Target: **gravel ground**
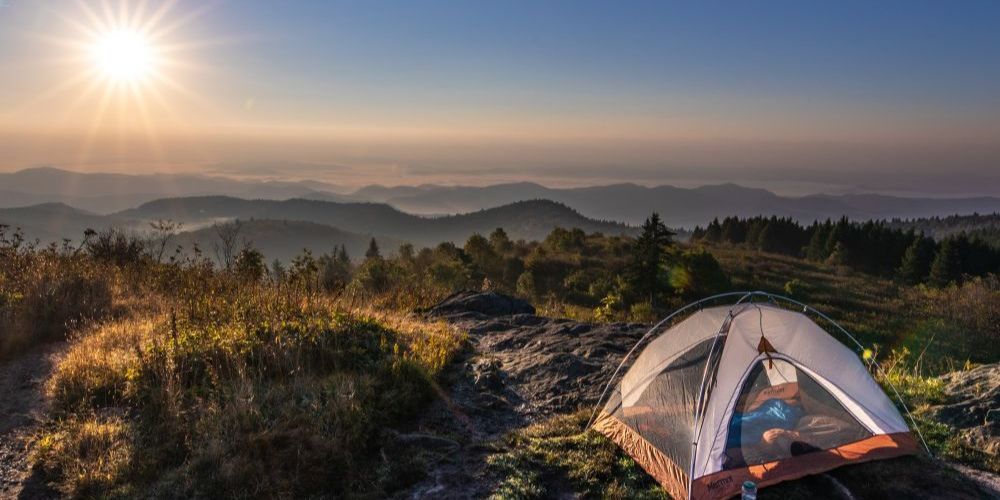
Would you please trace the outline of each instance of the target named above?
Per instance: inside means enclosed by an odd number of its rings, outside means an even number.
[[[0,362],[0,499],[16,498],[23,499],[52,498],[52,494],[31,481],[32,476],[27,455],[27,440],[35,429],[45,417],[47,403],[42,386],[52,371],[66,347],[66,342],[57,342],[37,347],[12,359]]]

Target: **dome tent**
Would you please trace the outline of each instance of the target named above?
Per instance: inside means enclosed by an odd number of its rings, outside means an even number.
[[[749,480],[764,486],[850,464],[917,453],[920,447],[900,413],[872,377],[858,354],[836,340],[805,314],[810,311],[833,325],[861,350],[861,344],[832,320],[798,301],[763,292],[736,292],[710,297],[680,309],[656,325],[628,353],[602,393],[591,426],[619,445],[675,498],[725,498],[739,493],[743,482]],[[652,338],[619,381],[616,377],[635,351]],[[664,331],[660,327],[694,308],[694,312]],[[711,301],[738,298],[731,305],[703,307]],[[780,306],[779,301],[795,306],[795,310]]]

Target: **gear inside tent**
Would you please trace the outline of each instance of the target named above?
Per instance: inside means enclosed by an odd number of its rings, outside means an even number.
[[[654,328],[646,338],[654,335],[619,381],[616,374],[609,382],[592,425],[624,449],[675,498],[725,498],[739,493],[744,481],[752,481],[761,487],[854,463],[890,458],[919,452],[921,448],[897,408],[872,377],[858,353],[839,342],[806,314],[812,309],[789,299],[761,292],[726,294],[722,298],[742,297],[734,304],[701,308],[665,330]],[[670,316],[665,322],[697,307],[697,302]],[[833,321],[837,331],[860,345]],[[777,305],[782,301],[796,306],[795,310]]]

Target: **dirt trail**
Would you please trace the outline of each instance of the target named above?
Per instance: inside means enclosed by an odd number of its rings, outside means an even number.
[[[31,481],[31,473],[27,455],[27,439],[46,416],[48,402],[44,396],[43,385],[65,350],[66,342],[55,342],[36,347],[9,360],[0,361],[0,499],[18,498],[23,499],[50,498],[44,487]]]

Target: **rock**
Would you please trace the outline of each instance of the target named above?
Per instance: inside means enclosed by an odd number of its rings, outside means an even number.
[[[574,411],[582,406],[594,404],[608,379],[624,355],[647,330],[648,325],[632,324],[591,324],[562,319],[547,318],[525,313],[503,316],[492,316],[465,311],[445,316],[449,322],[468,332],[480,358],[469,363],[468,371],[476,392],[480,393],[478,406],[499,407],[499,401],[486,401],[488,393],[508,402],[519,417],[532,421],[552,415]],[[465,300],[456,295],[441,304],[460,302]]]
[[[488,392],[499,393],[503,391],[504,387],[503,381],[500,372],[500,364],[498,360],[492,359],[480,359],[471,364],[473,376],[473,382],[476,389],[482,392]]]
[[[431,316],[450,317],[470,312],[488,316],[505,316],[521,314],[535,315],[535,308],[526,301],[493,292],[460,291],[450,296],[426,312]]]
[[[993,455],[1000,455],[1000,363],[978,366],[971,370],[953,372],[940,377],[946,384],[944,390],[947,399],[945,403],[930,408],[929,413],[936,420],[959,429],[966,440],[973,446]]]

